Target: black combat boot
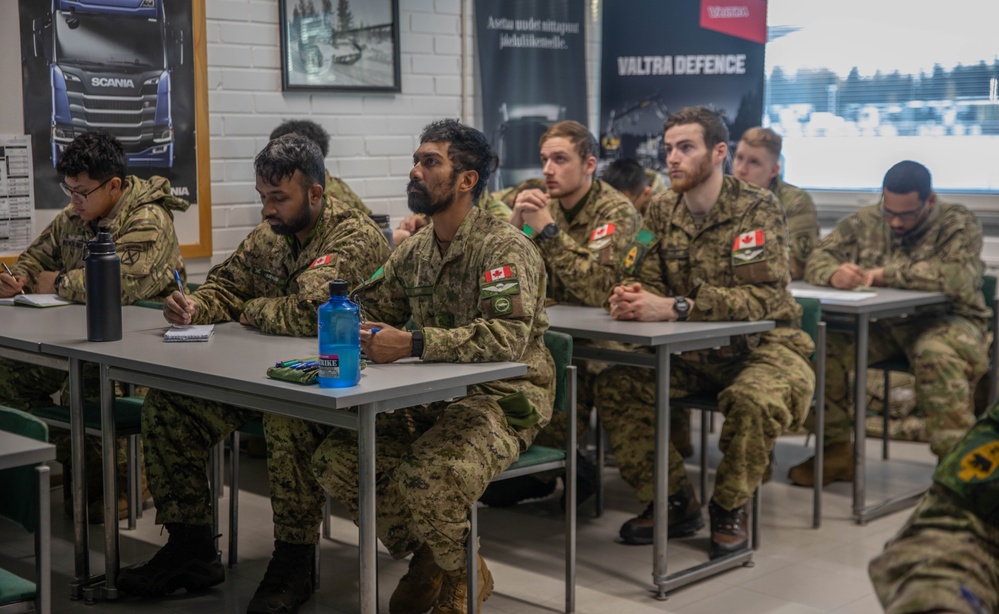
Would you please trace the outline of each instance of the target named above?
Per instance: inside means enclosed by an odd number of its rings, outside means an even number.
[[[556,479],[542,481],[530,475],[495,481],[489,484],[478,500],[490,507],[496,508],[511,507],[524,501],[540,499],[547,497],[555,491],[556,485]]]
[[[700,511],[700,506],[692,486],[688,483],[682,490],[668,498],[668,538],[675,538],[691,536],[705,526]],[[645,545],[652,544],[654,539],[654,502],[649,504],[645,511],[640,515],[625,522],[620,529],[620,537],[623,543],[631,545]]]
[[[294,614],[298,612],[299,606],[310,598],[314,587],[313,575],[316,545],[310,544],[291,544],[276,539],[274,553],[263,578],[247,608],[247,614]]]
[[[709,513],[711,526],[710,559],[715,559],[748,548],[748,519],[747,506],[743,505],[731,510],[727,510],[718,505],[712,499],[709,503]]]
[[[166,528],[169,533],[168,542],[149,561],[122,570],[118,578],[117,587],[125,593],[148,598],[159,598],[182,588],[190,592],[203,590],[221,583],[225,580],[224,568],[218,556],[210,526],[175,523],[167,523]]]

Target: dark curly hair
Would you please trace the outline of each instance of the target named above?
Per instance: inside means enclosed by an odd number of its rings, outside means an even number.
[[[63,176],[74,177],[86,172],[91,179],[102,180],[117,177],[124,181],[127,170],[126,157],[122,146],[117,139],[103,129],[82,134],[74,139],[62,153],[56,165],[56,171]]]
[[[309,138],[298,134],[287,134],[270,141],[257,155],[254,160],[254,168],[257,176],[262,178],[272,185],[278,184],[283,178],[293,176],[297,170],[302,173],[302,185],[306,190],[317,184],[325,187],[325,169],[324,160],[319,145]]]
[[[319,147],[324,158],[328,157],[329,143],[330,136],[325,129],[316,122],[309,120],[287,120],[275,128],[270,135],[270,139],[272,140],[284,135],[294,133],[304,136],[315,142]]]
[[[472,192],[472,202],[477,202],[489,179],[491,172],[496,166],[497,158],[488,141],[483,133],[454,119],[443,119],[428,124],[421,134],[420,143],[449,143],[448,157],[453,166],[452,177],[463,171],[470,170],[478,172],[478,182]]]

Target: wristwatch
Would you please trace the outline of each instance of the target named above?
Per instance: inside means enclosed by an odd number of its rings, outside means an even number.
[[[547,240],[553,238],[559,234],[560,229],[556,222],[552,222],[543,227],[543,228],[538,234],[538,241],[542,241]]]
[[[424,340],[422,330],[411,330],[412,340],[412,347],[411,356],[416,357],[421,357],[424,349]]]
[[[676,321],[686,321],[688,317],[690,309],[690,305],[684,296],[677,296],[675,299],[674,309],[678,316]]]

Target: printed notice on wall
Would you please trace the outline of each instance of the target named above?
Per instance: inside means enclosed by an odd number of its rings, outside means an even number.
[[[0,135],[0,254],[17,254],[24,250],[31,242],[34,210],[34,193],[31,140],[29,135]]]

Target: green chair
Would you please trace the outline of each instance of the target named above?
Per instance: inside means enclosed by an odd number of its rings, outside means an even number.
[[[989,350],[989,367],[986,377],[988,377],[988,408],[996,402],[999,388],[999,345],[994,337],[999,329],[999,312],[996,308],[997,277],[992,275],[982,275],[983,282],[982,289],[987,307],[993,312],[988,324],[988,330],[994,335]],[[911,367],[906,357],[902,356],[881,361],[870,365],[868,369],[881,370],[884,376],[882,417],[883,421],[882,446],[882,457],[884,461],[889,459],[891,387],[890,382],[890,372],[911,372]]]
[[[802,309],[802,328],[812,339],[816,349],[811,358],[816,374],[816,384],[812,402],[816,425],[815,462],[817,475],[822,475],[823,465],[823,448],[821,444],[823,436],[826,345],[826,325],[821,320],[821,305],[817,299],[805,298],[795,298]],[[670,409],[695,409],[702,410],[700,454],[701,475],[700,482],[702,501],[707,500],[707,463],[708,433],[704,418],[710,412],[718,412],[717,394],[699,394],[670,400]],[[813,493],[813,528],[819,528],[821,524],[821,507],[822,487],[821,480],[816,480]],[[757,549],[759,542],[759,494],[754,495],[753,538],[753,548]]]
[[[566,530],[565,555],[565,613],[575,612],[576,540],[576,414],[576,367],[572,366],[572,336],[550,330],[545,333],[545,344],[553,358],[556,370],[556,393],[553,410],[568,412],[566,447],[562,449],[533,445],[520,455],[519,459],[492,481],[498,481],[558,469],[565,469]],[[478,533],[477,506],[473,503],[470,512],[470,530],[466,545],[466,567],[469,571],[467,592],[468,598],[467,611],[471,614],[477,613],[477,572],[476,574]]]
[[[35,582],[30,581],[0,568],[0,613],[39,612],[47,614],[51,611],[51,580],[49,478],[49,467],[43,463],[35,467],[29,466],[11,468],[0,471],[0,515],[35,533]],[[48,429],[44,423],[31,415],[15,409],[0,406],[0,430],[10,432],[44,442],[48,441]]]

